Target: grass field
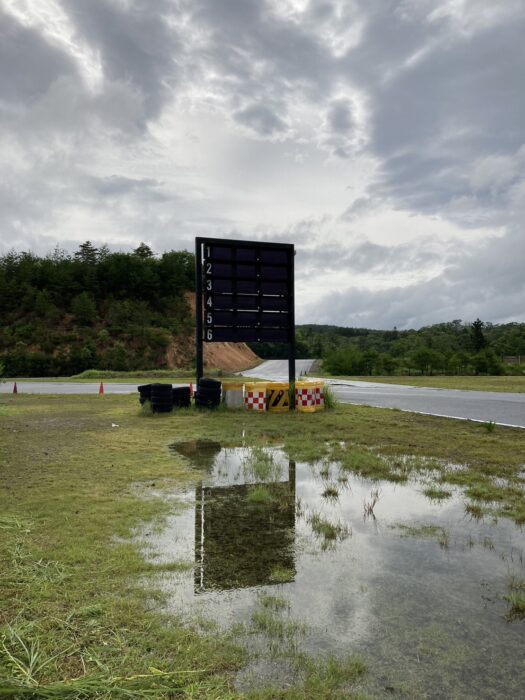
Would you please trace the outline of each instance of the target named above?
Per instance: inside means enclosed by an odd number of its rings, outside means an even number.
[[[448,376],[365,376],[337,377],[343,379],[361,381],[367,381],[391,384],[397,384],[424,387],[476,391],[505,392],[521,393],[525,392],[525,376],[455,376]]]
[[[159,527],[174,505],[140,497],[133,485],[148,487],[189,483],[193,476],[185,460],[167,450],[173,441],[208,438],[229,446],[241,443],[242,436],[253,445],[279,444],[296,461],[330,457],[341,460],[346,468],[372,478],[402,480],[408,477],[404,455],[414,455],[410,469],[426,468],[429,463],[416,457],[435,460],[435,469],[448,462],[465,465],[462,471],[443,471],[438,483],[462,486],[470,513],[497,512],[522,523],[525,519],[522,478],[525,432],[359,406],[341,406],[321,414],[258,414],[185,410],[167,415],[143,416],[135,396],[1,396],[0,404],[0,693],[21,697],[147,697],[238,698],[232,684],[233,673],[245,663],[247,653],[232,635],[183,625],[178,619],[157,612],[163,594],[145,593],[138,580],[192,563],[178,560],[159,566],[148,564],[127,538],[144,521],[154,521]],[[301,684],[283,691],[261,691],[243,696],[257,698],[323,698],[352,697],[337,684],[350,682],[364,671],[361,661],[350,659],[336,663],[305,660]]]

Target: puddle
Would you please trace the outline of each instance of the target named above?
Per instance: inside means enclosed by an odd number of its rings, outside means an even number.
[[[511,576],[524,580],[525,532],[508,520],[491,518],[470,519],[459,489],[452,489],[447,500],[431,500],[422,493],[426,481],[409,478],[406,483],[378,482],[359,477],[328,461],[309,464],[289,461],[282,451],[223,447],[214,443],[186,443],[172,447],[195,466],[195,485],[174,495],[187,506],[168,519],[165,529],[139,538],[149,561],[160,563],[183,561],[194,565],[188,570],[159,574],[160,586],[166,594],[167,610],[190,621],[206,619],[226,630],[243,624],[254,647],[262,650],[265,636],[283,639],[291,628],[294,649],[312,654],[361,654],[369,670],[358,688],[371,697],[450,698],[483,698],[522,697],[525,689],[525,621],[507,621],[508,604],[503,600]],[[272,678],[283,686],[296,681],[296,672],[273,655],[259,654],[251,667],[239,674],[238,685],[242,690]],[[278,615],[263,617],[271,606]]]

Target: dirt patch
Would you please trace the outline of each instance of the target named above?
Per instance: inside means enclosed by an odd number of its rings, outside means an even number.
[[[244,343],[210,343],[204,345],[204,364],[206,369],[220,369],[228,371],[240,371],[254,367],[261,363],[261,359]]]
[[[261,359],[244,343],[204,343],[204,365],[206,370],[219,369],[230,372],[240,371],[254,367],[261,363]],[[190,368],[195,350],[193,333],[190,337],[174,337],[166,350],[166,364],[169,369]],[[195,312],[195,294],[188,291],[185,295],[185,299],[193,315]]]

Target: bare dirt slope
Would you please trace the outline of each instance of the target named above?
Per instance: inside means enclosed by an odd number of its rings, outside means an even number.
[[[204,343],[204,365],[206,370],[219,369],[230,372],[234,372],[252,368],[260,364],[261,360],[245,343]],[[173,339],[166,351],[166,360],[168,368],[186,368],[191,366],[191,361],[195,351],[194,336],[183,338],[179,337]],[[189,292],[184,295],[193,315],[195,312],[195,294]]]
[[[260,364],[261,360],[245,343],[208,343],[204,345],[204,364],[206,369],[220,369],[228,371],[239,371],[252,368]]]

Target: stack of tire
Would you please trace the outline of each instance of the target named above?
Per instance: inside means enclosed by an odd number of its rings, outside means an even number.
[[[173,407],[173,389],[171,384],[154,383],[151,386],[150,398],[152,413],[167,413],[172,411]]]
[[[211,409],[216,408],[220,405],[221,399],[221,382],[213,379],[204,377],[200,379],[197,385],[197,390],[195,396],[195,405],[199,408],[206,408]]]
[[[137,387],[140,396],[139,401],[142,406],[147,401],[151,401],[151,384],[147,384],[145,385],[141,385]]]
[[[190,407],[191,401],[191,395],[189,386],[184,386],[182,387],[176,387],[172,389],[173,408],[185,408]]]

